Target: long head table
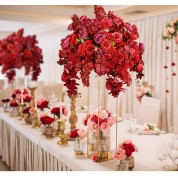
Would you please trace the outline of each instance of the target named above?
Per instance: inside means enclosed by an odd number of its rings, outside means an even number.
[[[42,134],[40,129],[33,129],[31,125],[26,125],[24,121],[20,121],[19,118],[11,118],[8,113],[4,113],[2,109],[0,109],[0,155],[2,158],[10,168],[12,170],[25,171],[23,170],[32,171],[87,171],[116,171],[116,160],[111,160],[106,162],[98,163],[93,162],[89,159],[84,156],[75,156],[73,149],[73,141],[69,142],[68,145],[61,146],[57,144],[58,137],[48,139]],[[156,157],[156,150],[158,145],[164,141],[170,138],[170,134],[152,135],[143,135],[131,134],[124,131],[123,122],[119,122],[118,127],[118,143],[127,139],[131,139],[134,143],[138,147],[139,151],[133,153],[135,160],[135,171],[160,171],[160,161]],[[116,138],[115,133],[115,126],[112,126],[111,134],[112,144],[112,149],[116,148],[115,141]],[[84,127],[82,124],[82,118],[86,115],[83,113],[78,113],[79,120],[78,121],[78,128]],[[69,124],[67,124],[67,128],[69,128]]]

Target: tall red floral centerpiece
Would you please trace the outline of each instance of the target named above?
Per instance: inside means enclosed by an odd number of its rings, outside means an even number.
[[[130,86],[132,82],[131,75],[132,71],[136,73],[136,78],[141,80],[143,73],[142,74],[144,63],[142,57],[144,51],[144,47],[143,43],[139,43],[136,41],[139,36],[137,27],[128,23],[123,21],[123,19],[115,15],[110,10],[107,14],[102,6],[95,5],[94,8],[95,18],[93,19],[89,18],[84,15],[79,18],[75,13],[72,17],[72,23],[68,26],[68,30],[72,30],[72,33],[61,40],[61,50],[59,50],[59,59],[58,64],[64,66],[64,70],[61,78],[68,90],[67,91],[69,97],[75,96],[78,94],[77,89],[77,80],[81,79],[84,86],[89,87],[90,85],[90,80],[89,80],[91,71],[93,71],[99,76],[106,75],[106,89],[109,90],[112,96],[117,98],[120,93],[125,90],[124,86]],[[98,123],[99,125],[99,118]]]
[[[27,75],[31,74],[32,76],[32,80],[37,80],[39,75],[41,71],[40,64],[43,63],[43,59],[42,52],[41,48],[37,46],[38,42],[36,38],[36,35],[30,35],[24,36],[24,32],[23,28],[13,33],[8,36],[0,41],[0,66],[2,66],[2,71],[1,69],[2,74],[6,74],[7,79],[8,78],[9,82],[13,82],[14,79],[16,75],[16,69],[21,69],[23,66],[25,69],[25,75]]]

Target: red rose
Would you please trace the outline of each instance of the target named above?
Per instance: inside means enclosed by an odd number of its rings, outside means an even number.
[[[52,114],[54,114],[58,116],[59,118],[60,114],[60,108],[58,107],[54,107],[56,108],[52,108],[51,113]]]
[[[109,50],[111,48],[111,44],[109,40],[107,39],[104,40],[100,43],[101,47],[105,50]]]
[[[135,148],[133,144],[129,143],[127,144],[123,144],[122,148],[124,148],[122,149],[126,151],[125,152],[126,156],[131,156],[132,154],[135,150]]]
[[[31,101],[31,97],[28,95],[26,95],[24,99],[24,102],[30,102]]]
[[[78,135],[78,130],[77,129],[75,130],[72,132],[71,131],[70,138],[76,138]]]
[[[84,57],[85,53],[85,46],[86,45],[83,44],[79,45],[78,50],[79,55]]]
[[[29,114],[29,109],[30,111],[31,107],[28,107],[24,109],[23,112],[25,114]]]
[[[77,43],[76,39],[77,41],[77,35],[76,34],[72,34],[71,36],[70,34],[70,38],[69,41],[71,45],[75,46]]]
[[[10,106],[13,107],[18,107],[18,103],[14,100],[11,100],[10,102]]]
[[[50,124],[55,121],[54,120],[54,119],[48,116],[44,116],[40,118],[40,119],[43,125],[44,124],[45,125],[46,124]]]

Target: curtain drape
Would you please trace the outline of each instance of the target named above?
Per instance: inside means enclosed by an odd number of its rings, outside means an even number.
[[[144,43],[145,47],[145,50],[143,58],[145,64],[144,67],[144,76],[142,81],[145,81],[154,86],[155,90],[154,97],[160,99],[162,108],[161,109],[162,116],[161,119],[161,129],[168,131],[176,131],[177,119],[175,114],[176,112],[176,106],[178,102],[177,90],[178,88],[178,80],[177,76],[172,76],[172,73],[177,71],[178,67],[172,67],[170,63],[175,62],[178,66],[178,56],[177,58],[178,49],[176,53],[176,45],[174,39],[166,41],[162,40],[162,33],[166,28],[166,23],[170,22],[173,19],[178,17],[178,12],[168,14],[152,17],[132,21],[129,23],[133,24],[133,23],[137,25],[140,36],[139,41]],[[135,93],[136,89],[136,85],[134,81],[135,76],[133,76],[133,82],[131,87],[127,89],[126,93],[121,94],[121,114],[128,113],[133,113],[137,114],[138,101],[136,99]],[[169,68],[164,70],[165,63]],[[166,51],[166,46],[171,47]],[[169,90],[169,93],[166,93],[166,90]],[[167,77],[166,75],[166,71],[167,69]],[[168,80],[165,78],[168,77]]]

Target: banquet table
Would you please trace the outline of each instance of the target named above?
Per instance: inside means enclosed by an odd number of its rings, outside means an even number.
[[[31,125],[27,125],[17,117],[11,118],[8,113],[4,113],[1,107],[0,109],[0,156],[2,156],[2,160],[9,166],[11,170],[22,171],[116,171],[116,160],[112,160],[100,163],[93,162],[93,161],[85,156],[75,156],[73,149],[73,142],[71,141],[66,145],[58,145],[57,142],[60,139],[57,137],[47,138],[42,134],[40,129],[34,129]],[[135,161],[135,166],[133,171],[160,171],[160,161],[156,157],[156,150],[158,145],[164,141],[170,138],[170,134],[150,135],[144,135],[132,134],[125,131],[123,126],[124,122],[118,122],[118,143],[127,139],[131,139],[136,146],[138,147],[139,151],[133,153]],[[111,143],[111,147],[113,150],[116,146],[115,139],[116,139],[115,132],[116,127],[112,125],[111,136],[112,141]],[[86,113],[77,113],[79,119],[77,125],[78,128],[84,127],[82,124],[82,119]],[[69,124],[67,122],[67,128],[69,128]]]

